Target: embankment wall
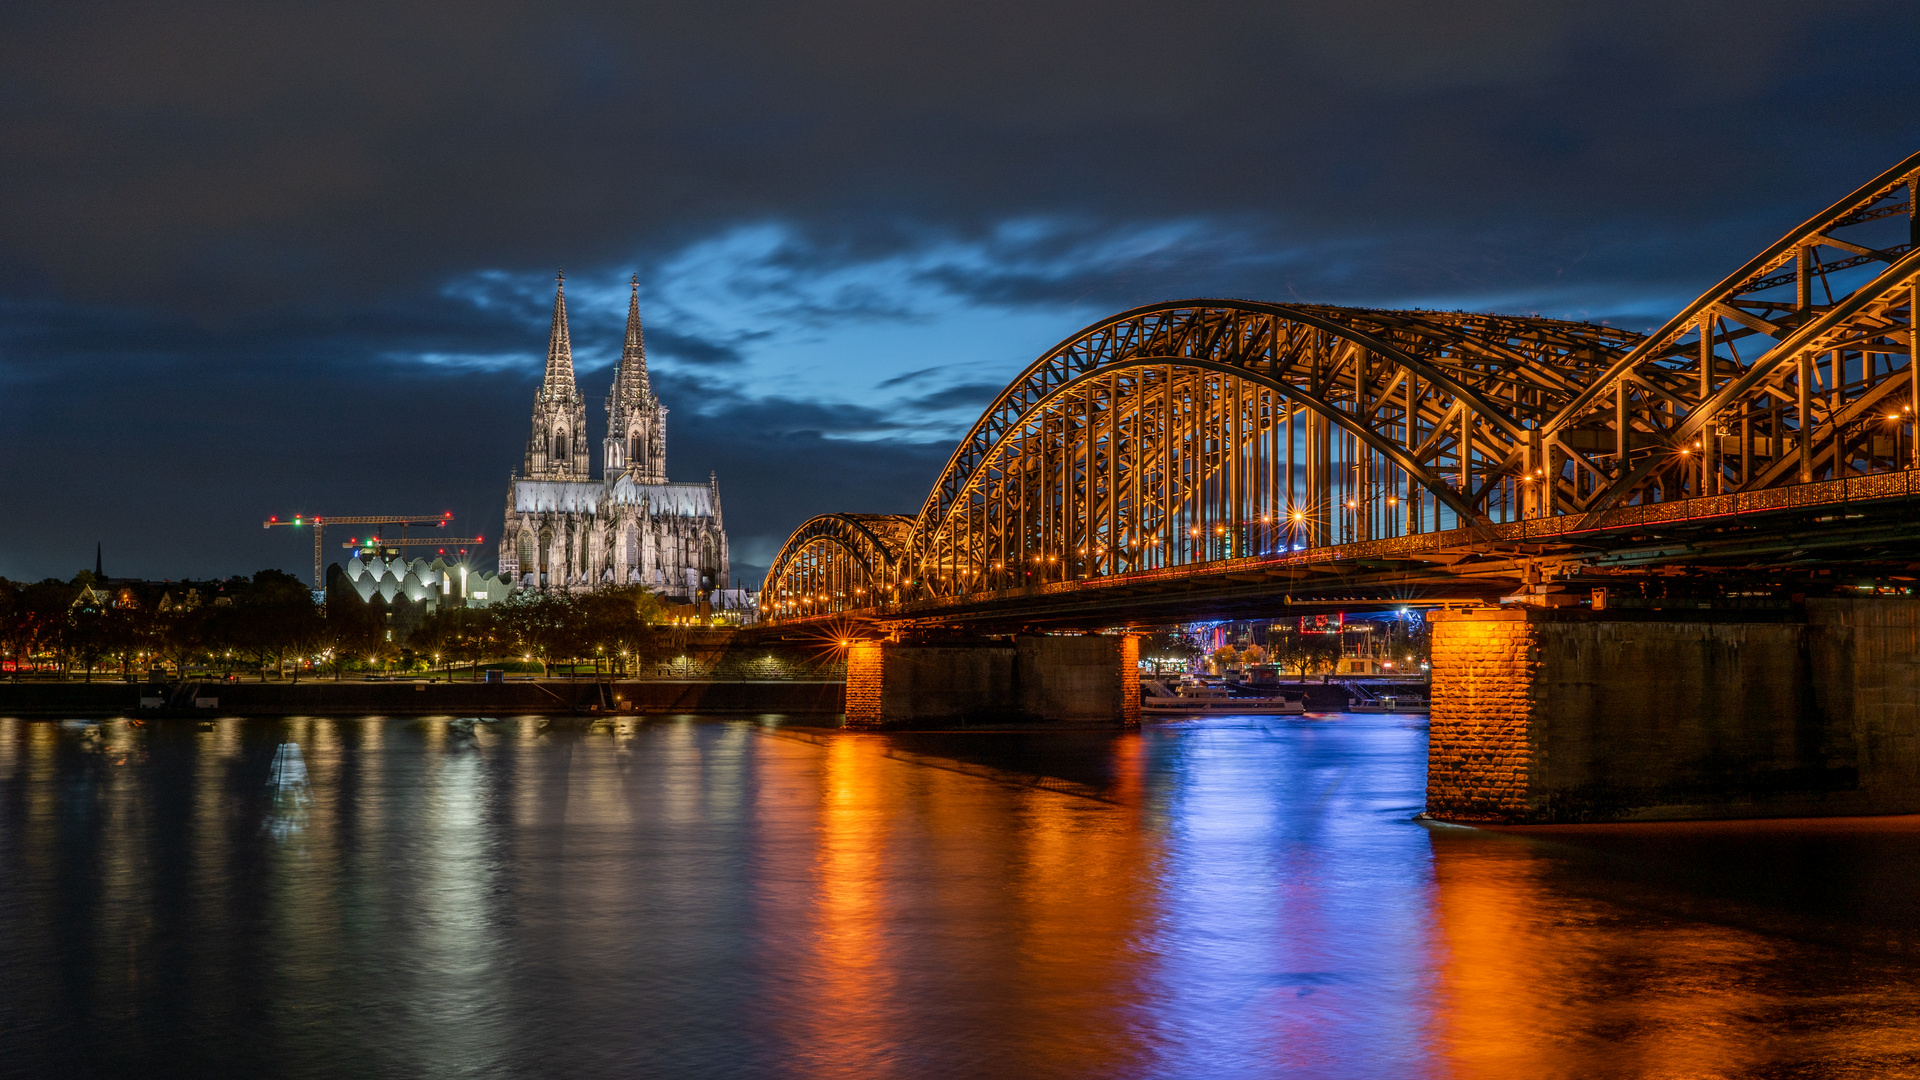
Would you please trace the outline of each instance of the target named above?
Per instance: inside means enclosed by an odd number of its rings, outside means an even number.
[[[648,713],[784,713],[839,714],[845,709],[842,681],[766,680],[514,681],[496,684],[461,682],[334,682],[322,680],[296,683],[202,683],[184,688],[113,683],[36,683],[0,684],[0,716],[168,715],[179,712],[274,716],[299,715],[466,715],[567,713],[599,707],[602,711]],[[167,701],[167,709],[142,708],[142,698]]]

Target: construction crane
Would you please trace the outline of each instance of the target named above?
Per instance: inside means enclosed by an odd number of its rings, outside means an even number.
[[[354,539],[342,544],[342,548],[357,549],[367,551],[391,549],[406,546],[437,546],[443,555],[446,547],[469,544],[478,545],[484,542],[484,537],[424,538],[386,540],[376,537],[371,537],[364,541]]]
[[[272,516],[262,526],[269,529],[278,526],[301,527],[309,526],[313,529],[314,543],[314,588],[317,592],[325,587],[323,579],[323,532],[326,525],[367,524],[397,524],[404,528],[412,526],[443,527],[452,519],[451,511],[439,515],[312,516],[296,515],[286,521]]]

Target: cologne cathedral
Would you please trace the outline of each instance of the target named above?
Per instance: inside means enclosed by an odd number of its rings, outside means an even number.
[[[558,283],[543,383],[536,394],[523,468],[510,479],[499,552],[500,576],[521,586],[585,591],[602,585],[641,584],[674,598],[689,598],[724,587],[730,559],[716,483],[671,483],[666,478],[665,419],[668,411],[650,388],[636,283],[628,311],[625,344],[608,397],[602,477],[593,479],[584,399],[576,386],[562,277]]]

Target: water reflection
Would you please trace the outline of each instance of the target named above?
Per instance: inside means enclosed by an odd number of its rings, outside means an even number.
[[[1731,822],[1513,830],[1506,834],[1440,827],[1433,834],[1439,919],[1447,957],[1436,1011],[1445,1033],[1444,1056],[1456,1068],[1475,1076],[1911,1076],[1920,1062],[1920,985],[1891,924],[1912,924],[1920,881],[1912,877],[1866,892],[1800,877],[1793,849],[1810,847],[1871,877],[1920,858],[1920,823],[1912,818],[1813,821]]]
[[[27,1075],[262,1075],[1336,1077],[1894,1075],[1919,1063],[1920,823],[1912,819],[1491,832],[1416,825],[1426,732],[1398,717],[1207,719],[1116,736],[833,735],[740,721],[620,720],[583,733],[530,720],[239,720],[71,725],[0,719],[0,1006],[9,1070]]]
[[[267,783],[270,804],[266,824],[267,831],[277,840],[285,840],[304,829],[311,808],[312,795],[305,764],[298,742],[285,742],[278,747],[273,758]]]

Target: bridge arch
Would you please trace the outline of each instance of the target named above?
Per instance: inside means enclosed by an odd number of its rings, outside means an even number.
[[[777,618],[826,614],[869,607],[892,597],[900,580],[912,519],[907,516],[833,513],[810,518],[791,535],[773,561],[764,584],[760,604],[763,618]]]
[[[1570,498],[1572,509],[1599,510],[1630,503],[1756,490],[1920,462],[1888,425],[1909,426],[1920,409],[1920,378],[1911,328],[1920,263],[1914,258],[1920,230],[1914,194],[1920,183],[1920,153],[1900,162],[1793,229],[1685,307],[1596,378],[1547,422],[1549,441],[1563,448],[1572,433],[1590,433],[1587,443],[1601,442],[1608,482],[1585,497]],[[1899,396],[1889,422],[1881,407]]]
[[[988,570],[1010,572],[1003,557],[964,555],[952,546],[960,532],[990,534],[995,512],[981,508],[983,468],[1006,459],[1008,440],[1053,442],[1061,460],[1072,456],[1079,485],[1100,486],[1087,462],[1108,458],[1146,476],[1175,471],[1139,455],[1176,431],[1211,444],[1186,478],[1222,470],[1229,490],[1212,498],[1219,510],[1181,528],[1231,532],[1234,552],[1256,547],[1245,538],[1248,523],[1272,526],[1277,516],[1307,515],[1296,531],[1315,543],[1442,527],[1439,506],[1453,525],[1518,515],[1518,477],[1526,470],[1534,425],[1639,340],[1628,331],[1554,320],[1442,312],[1407,312],[1205,299],[1152,305],[1121,313],[1076,334],[1042,356],[1000,394],[957,447],[916,518],[911,556],[920,588]],[[1091,448],[1068,448],[1068,424],[1048,428],[1047,410],[1105,378],[1109,389],[1081,408],[1096,428]],[[1122,513],[1109,515],[1107,532],[1118,540],[1127,511],[1148,509],[1138,483],[1130,503],[1111,464],[1107,471]],[[1142,393],[1159,393],[1164,413],[1157,423],[1138,411]],[[1058,562],[1078,553],[1077,542],[1049,552]],[[1163,523],[1175,498],[1160,484]],[[1242,476],[1259,475],[1267,489],[1248,488]],[[1358,475],[1335,474],[1334,460],[1358,469]],[[1091,552],[1097,529],[1080,529]],[[1122,372],[1162,370],[1130,381]],[[1028,545],[995,539],[1002,551]],[[1264,439],[1265,452],[1239,441]],[[1091,499],[1066,506],[1083,514]],[[986,488],[1004,480],[996,474],[984,477]]]

